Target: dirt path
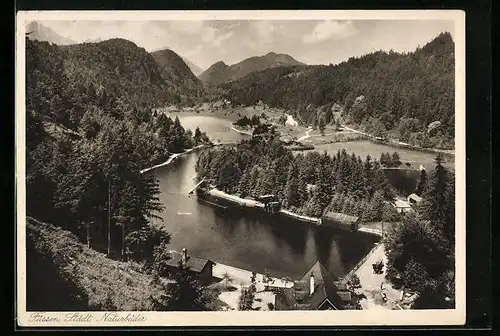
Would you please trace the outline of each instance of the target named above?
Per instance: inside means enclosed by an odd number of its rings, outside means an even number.
[[[298,139],[297,140],[297,141],[301,141],[306,139],[310,137],[310,135],[311,137],[310,132],[312,132],[312,130],[314,129],[310,128],[304,133],[306,134]]]
[[[361,283],[362,291],[366,298],[362,299],[360,302],[363,310],[374,309],[383,309],[387,310],[400,309],[398,306],[401,296],[401,291],[394,289],[389,282],[385,279],[386,267],[384,267],[382,274],[375,274],[373,271],[372,264],[381,260],[383,260],[385,265],[387,264],[387,260],[384,249],[383,244],[379,244],[373,252],[355,273],[359,278]],[[383,301],[383,292],[386,295],[387,301]]]

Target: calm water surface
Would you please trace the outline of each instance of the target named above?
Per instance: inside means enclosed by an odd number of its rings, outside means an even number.
[[[410,163],[413,168],[418,169],[422,164],[427,171],[433,170],[435,166],[435,159],[438,154],[420,151],[414,151],[402,148],[398,148],[372,142],[368,140],[357,140],[357,141],[330,143],[332,144],[323,144],[315,145],[315,150],[321,153],[325,151],[330,155],[334,155],[343,148],[349,153],[354,153],[359,156],[364,160],[368,154],[373,159],[379,160],[382,153],[391,153],[396,152],[400,155],[401,161]],[[454,168],[454,157],[444,157],[444,165],[450,168]]]
[[[159,197],[165,208],[162,214],[163,224],[172,236],[170,248],[176,250],[187,248],[190,254],[244,269],[253,270],[260,273],[267,271],[272,275],[278,277],[288,276],[298,280],[318,259],[336,276],[344,275],[371,249],[378,238],[362,233],[354,233],[321,228],[289,219],[271,217],[245,212],[234,213],[223,212],[200,202],[194,197],[189,197],[188,193],[195,185],[195,164],[200,152],[181,157],[169,165],[158,169],[153,172],[158,178],[161,193]],[[237,141],[246,137],[230,130],[231,122],[211,117],[194,116],[180,118],[184,127],[194,129],[197,125],[213,139],[223,141]]]

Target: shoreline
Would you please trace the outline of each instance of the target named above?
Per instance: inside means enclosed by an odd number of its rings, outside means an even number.
[[[214,188],[207,192],[210,196],[228,201],[236,205],[239,205],[246,208],[257,208],[264,209],[264,203],[250,199],[244,198],[239,197],[235,195],[229,194],[216,188]],[[321,218],[308,216],[295,213],[286,209],[281,209],[276,213],[278,213],[287,217],[292,218],[305,223],[311,223],[320,226],[321,224]],[[357,231],[382,237],[382,231],[376,228],[363,227],[359,227]],[[211,202],[207,202],[210,204],[216,204]]]
[[[238,204],[246,208],[252,209],[265,207],[263,203],[253,200],[241,198],[237,196],[229,194],[215,188],[208,191],[208,194],[216,198],[221,198],[227,201]],[[354,274],[359,270],[374,253],[376,251],[383,245],[382,240],[374,245],[367,253],[367,254],[360,259],[346,274],[339,278],[339,280],[345,283]],[[278,213],[293,219],[306,223],[311,223],[320,226],[321,224],[321,218],[300,215],[285,209],[280,209]],[[365,234],[375,235],[382,238],[382,230],[375,228],[363,227],[359,227],[356,232],[361,232]],[[347,232],[351,231],[345,230]]]
[[[338,132],[325,134],[326,135],[331,135],[339,133],[349,133],[358,134],[364,137],[368,140],[374,143],[389,146],[389,147],[405,149],[419,152],[432,153],[436,154],[440,153],[446,156],[455,158],[455,154],[454,150],[447,150],[435,148],[427,148],[416,146],[406,143],[390,140],[384,140],[378,139],[373,135],[372,135],[343,125],[341,126],[346,132],[342,131]],[[247,131],[236,129],[232,123],[237,119],[238,115],[234,114],[223,109],[218,110],[217,109],[209,111],[164,111],[162,112],[171,117],[180,116],[178,117],[199,116],[213,117],[231,122],[231,130],[232,130],[238,133],[251,136],[253,134]],[[318,137],[322,135],[310,134],[313,131],[310,127],[305,131],[305,135],[300,136],[296,141],[302,141],[314,137]],[[350,142],[348,141],[335,141],[335,143],[340,142]],[[300,126],[289,125],[285,126],[298,127]]]
[[[385,140],[379,139],[373,135],[357,130],[351,128],[344,125],[342,125],[343,129],[344,129],[353,133],[359,134],[365,136],[368,140],[378,144],[381,144],[397,148],[407,149],[410,150],[430,153],[434,153],[438,154],[439,153],[450,157],[455,157],[455,152],[450,151],[436,148],[427,148],[411,145],[406,143],[389,140]]]
[[[238,133],[251,136],[253,135],[252,133],[247,131],[241,130],[238,129],[233,126],[231,126],[230,129]]]
[[[264,203],[250,199],[244,198],[239,197],[235,195],[229,194],[216,188],[208,190],[208,194],[216,198],[223,199],[230,202],[241,206],[247,208],[257,208],[264,209]],[[298,214],[285,209],[280,209],[277,213],[281,214],[288,217],[293,218],[300,221],[320,225],[321,219],[316,217],[312,217]]]
[[[201,145],[188,149],[183,152],[179,153],[174,153],[164,162],[160,164],[147,168],[141,170],[139,174],[142,174],[155,169],[158,168],[169,165],[171,163],[176,159],[181,156],[188,154],[196,150],[207,148],[211,147],[211,145]]]

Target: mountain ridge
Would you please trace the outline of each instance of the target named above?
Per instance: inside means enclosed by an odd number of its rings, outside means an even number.
[[[26,38],[27,96],[34,99],[29,103],[43,114],[46,110],[60,110],[61,117],[53,116],[61,124],[77,127],[80,119],[85,112],[84,107],[102,100],[109,100],[109,110],[120,110],[119,106],[115,106],[117,101],[124,100],[133,106],[144,107],[155,107],[176,104],[190,104],[201,97],[203,93],[203,87],[200,81],[195,77],[181,58],[172,51],[168,52],[168,57],[159,59],[129,40],[119,38],[115,38],[95,43],[85,43],[63,46]],[[54,105],[61,106],[61,109],[55,109]],[[75,106],[68,109],[63,106]]]
[[[203,91],[203,86],[201,82],[192,71],[188,64],[184,60],[182,57],[170,49],[166,49],[162,50],[158,50],[151,53],[157,63],[162,68],[166,78],[175,83],[182,88],[183,91],[192,93],[195,95],[200,95]]]
[[[253,72],[261,71],[266,69],[283,66],[302,66],[307,64],[298,61],[288,54],[279,54],[274,52],[270,52],[261,56],[252,56],[232,65],[228,65],[222,61],[219,61],[215,63],[198,76],[206,85],[216,85],[223,82],[227,82],[239,79]]]
[[[35,21],[31,21],[26,27],[26,32],[29,33],[29,38],[33,40],[41,41],[45,41],[59,45],[68,45],[77,44],[77,42],[67,37],[62,36],[58,34],[53,30]]]
[[[184,61],[188,67],[189,67],[191,71],[195,76],[199,76],[204,70],[200,67],[192,62],[188,59],[184,57],[181,56]]]

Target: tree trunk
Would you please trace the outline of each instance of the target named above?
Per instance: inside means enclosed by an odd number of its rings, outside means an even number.
[[[86,229],[87,243],[87,247],[91,248],[90,237],[90,224],[87,220],[86,225]]]
[[[126,227],[125,221],[122,225],[122,247],[121,254],[123,260],[125,256],[125,235]]]
[[[110,255],[111,251],[111,201],[110,203],[111,197],[111,184],[109,179],[108,182],[108,241],[107,252],[108,256]]]
[[[102,207],[99,207],[98,216],[98,240],[100,245],[102,243],[103,233],[103,228],[102,211],[103,211]]]

